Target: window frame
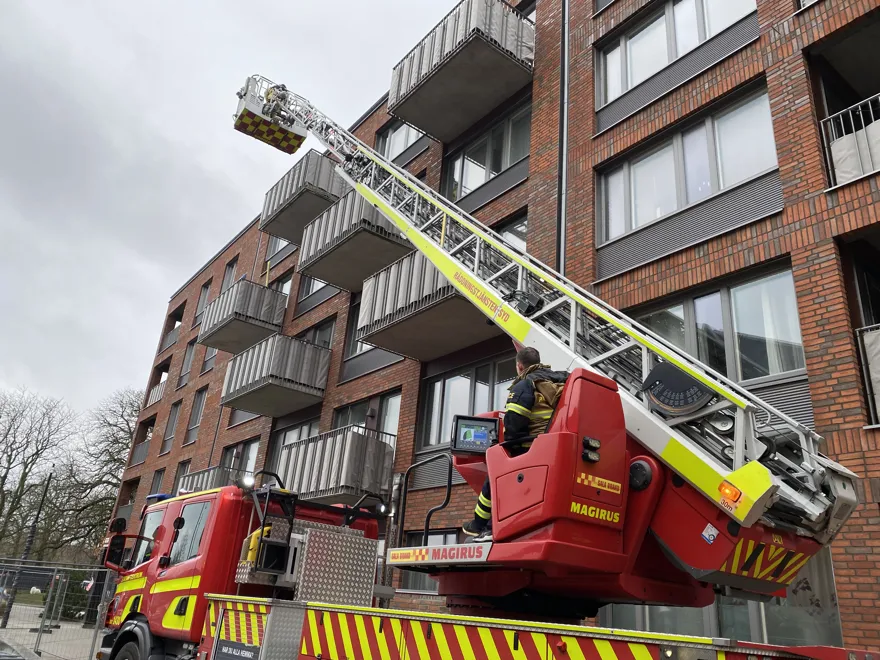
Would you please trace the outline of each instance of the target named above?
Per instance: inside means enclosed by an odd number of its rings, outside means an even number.
[[[684,351],[698,360],[698,352],[695,309],[694,300],[720,292],[725,355],[725,365],[728,379],[746,388],[803,378],[807,376],[806,366],[796,369],[745,380],[741,378],[739,347],[735,331],[734,314],[732,303],[732,290],[786,273],[793,277],[790,265],[781,266],[778,263],[771,267],[761,268],[742,276],[727,279],[718,284],[698,288],[684,296],[672,296],[662,301],[639,309],[629,315],[641,324],[646,316],[681,305],[684,311],[685,341]],[[798,311],[798,327],[800,328],[799,309]],[[803,336],[801,336],[802,346],[803,351]],[[797,298],[795,289],[795,304]]]
[[[267,252],[265,261],[269,261],[282,250],[291,244],[290,241],[274,235],[269,235],[269,238],[267,242]],[[273,244],[275,249],[273,251]]]
[[[416,128],[400,120],[393,120],[381,128],[376,134],[376,151],[389,160],[393,161],[405,152],[413,145],[425,135]],[[394,156],[389,156],[388,151],[391,142],[390,137],[395,133],[402,129],[412,132],[416,136],[409,143]]]
[[[597,70],[595,90],[596,98],[596,110],[598,111],[640,86],[683,57],[692,52],[708,41],[720,35],[737,23],[756,11],[756,8],[744,15],[714,35],[709,36],[708,15],[706,3],[714,0],[695,0],[695,8],[698,36],[697,45],[679,55],[674,12],[675,0],[664,0],[662,8],[656,9],[623,31],[614,39],[610,40],[596,51]],[[629,62],[628,41],[658,19],[662,14],[665,18],[666,38],[666,64],[648,77],[633,86],[629,82]],[[620,94],[612,99],[606,98],[607,76],[607,53],[619,47],[620,71]]]
[[[213,347],[206,347],[205,355],[204,356],[199,376],[203,375],[214,368],[219,350]]]
[[[435,383],[441,383],[440,402],[439,407],[441,419],[438,435],[442,433],[442,419],[446,395],[446,381],[469,373],[470,381],[468,399],[468,411],[457,414],[473,414],[474,403],[476,388],[476,374],[478,370],[486,366],[490,367],[489,385],[490,407],[494,405],[494,393],[499,383],[498,378],[498,367],[501,363],[516,359],[514,351],[505,351],[489,358],[460,367],[422,380],[420,389],[419,424],[420,430],[416,439],[416,453],[426,453],[444,449],[450,446],[452,440],[439,438],[439,442],[432,444],[428,441],[432,435],[433,423],[429,414],[432,404],[430,389]]]
[[[376,348],[375,346],[356,339],[358,322],[361,302],[361,293],[352,294],[349,307],[343,356],[343,360],[349,360],[364,354]]]
[[[292,270],[275,279],[270,283],[268,288],[287,296],[289,302],[292,289],[292,285],[294,273]],[[285,285],[289,285],[286,293],[284,290]]]
[[[147,494],[152,494],[161,492],[161,486],[164,480],[165,472],[165,467],[154,470],[153,477],[152,476],[150,487],[150,492]],[[158,486],[156,483],[158,477]]]
[[[511,163],[510,156],[512,137],[512,126],[515,121],[532,112],[532,98],[515,105],[515,106],[472,138],[444,156],[443,161],[443,170],[441,190],[442,194],[454,202],[463,199],[515,165],[529,157],[530,153],[530,148],[526,155]],[[483,182],[467,192],[457,197],[453,195],[452,187],[456,179],[453,170],[458,171],[458,180],[463,187],[463,179],[465,154],[480,146],[484,142],[486,146],[486,157],[485,176]],[[493,134],[500,125],[504,127],[502,151],[502,165],[498,172],[490,176],[491,168],[492,140]],[[531,137],[531,119],[528,123],[529,129],[529,141]]]
[[[179,376],[176,389],[180,389],[189,383],[189,377],[191,373],[195,347],[197,343],[197,338],[193,338],[186,346],[181,367],[181,372]]]
[[[741,181],[722,187],[719,154],[716,129],[717,120],[768,94],[766,86],[745,94],[734,102],[676,129],[674,134],[652,142],[643,149],[622,160],[597,172],[597,191],[596,216],[598,223],[596,230],[598,248],[605,246],[706,202],[719,195],[725,194],[778,169],[778,146],[774,130],[774,150],[777,154],[777,163],[773,167],[758,171]],[[634,227],[634,192],[632,170],[634,165],[670,146],[672,144],[675,182],[676,209],[639,226]],[[687,196],[687,178],[685,158],[684,135],[701,126],[706,131],[710,184],[711,189],[708,195],[689,203]],[[619,171],[623,171],[623,186],[624,232],[612,238],[608,238],[609,230],[608,204],[609,198],[608,185],[609,177]],[[772,114],[770,120],[772,129]]]
[[[180,486],[180,482],[183,477],[187,476],[190,472],[192,462],[191,459],[186,459],[178,463],[175,473],[175,478],[172,487],[172,496],[176,496]]]
[[[182,446],[186,446],[195,443],[198,438],[198,432],[203,416],[207,398],[208,390],[208,385],[196,391],[193,396],[193,403],[191,407],[190,416],[187,425],[187,429]],[[201,394],[201,399],[198,416],[194,423],[194,413],[196,409],[196,402]],[[192,439],[189,438],[194,432],[195,437]]]
[[[201,287],[195,311],[194,319],[192,327],[196,327],[201,324],[203,317],[205,308],[208,306],[208,299],[210,295],[210,290],[212,283],[212,279],[208,279]]]
[[[211,513],[212,499],[186,502],[180,509],[179,517],[184,517],[187,509],[199,508],[196,528],[192,536],[185,537],[186,550],[183,539],[178,539],[169,553],[169,566],[174,566],[185,563],[199,557],[201,543],[204,539]],[[175,551],[186,552],[187,556],[178,556]],[[185,525],[181,531],[186,530]],[[199,534],[197,540],[195,534]]]
[[[329,285],[329,284],[315,278],[302,274],[300,278],[297,302],[300,302],[317,293]],[[321,285],[316,288],[305,294],[306,288],[310,288],[313,282]]]
[[[170,452],[173,447],[173,443],[176,432],[176,427],[179,421],[179,415],[183,400],[181,399],[172,404],[169,410],[169,417],[163,435],[163,440],[160,446],[160,456],[164,455]],[[167,450],[164,446],[168,443]],[[167,435],[170,429],[171,435]]]
[[[238,259],[238,254],[226,264],[220,290],[221,294],[228,290],[237,281],[236,274]]]
[[[335,339],[336,316],[332,316],[319,322],[297,334],[294,338],[298,340],[302,341],[331,350]],[[330,328],[330,337],[327,347],[315,341],[317,334],[329,326]]]

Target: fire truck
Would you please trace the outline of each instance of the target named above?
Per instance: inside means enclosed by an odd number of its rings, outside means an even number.
[[[610,602],[703,607],[720,593],[761,600],[782,595],[802,567],[835,537],[858,504],[855,474],[820,453],[820,436],[651,332],[510,243],[362,143],[302,97],[260,76],[251,76],[240,91],[234,128],[287,153],[295,153],[309,133],[317,138],[337,162],[339,175],[382,214],[473,304],[519,346],[537,347],[544,361],[570,374],[546,432],[533,438],[525,454],[505,442],[501,412],[455,417],[450,453],[429,460],[449,460],[446,499],[427,515],[422,546],[402,547],[411,465],[391,509],[400,533],[388,543],[387,564],[400,570],[423,572],[436,579],[451,614],[403,612],[374,607],[389,595],[376,571],[378,526],[387,506],[374,510],[300,500],[276,475],[264,474],[260,488],[250,483],[162,498],[144,509],[139,533],[124,535],[124,521],[113,522],[108,565],[120,574],[100,655],[103,660],[178,658],[266,660],[277,658],[654,658],[711,659],[774,657],[869,660],[871,653],[824,647],[779,647],[727,640],[582,627],[576,624]],[[449,502],[453,466],[477,493],[488,475],[493,491],[492,542],[427,546],[431,515]]]

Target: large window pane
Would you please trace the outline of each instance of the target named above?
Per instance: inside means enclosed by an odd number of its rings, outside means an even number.
[[[505,124],[501,124],[493,129],[490,136],[490,148],[491,150],[489,163],[490,167],[489,179],[500,173],[504,168]]]
[[[711,187],[710,162],[708,144],[705,126],[701,125],[683,135],[683,144],[685,168],[685,178],[688,203],[694,203],[709,196],[712,192]]]
[[[725,29],[743,17],[756,10],[756,0],[705,0],[705,7],[708,36],[712,37]]]
[[[741,378],[745,380],[805,368],[805,362],[793,280],[790,272],[785,272],[731,289],[734,323],[737,342],[737,351]]]
[[[441,415],[442,411],[441,405],[442,401],[443,381],[436,381],[429,384],[426,400],[426,425],[425,446],[432,446],[440,444]]]
[[[722,188],[729,187],[761,172],[771,169],[777,165],[777,157],[768,96],[764,94],[716,119],[716,128]]]
[[[465,153],[463,181],[461,196],[465,196],[473,190],[482,185],[486,182],[487,156],[487,142],[483,141],[482,143],[473,147]]]
[[[622,77],[621,72],[621,66],[620,47],[617,46],[605,52],[604,57],[605,68],[604,75],[604,100],[606,103],[611,101],[618,97],[622,93],[621,84]]]
[[[497,363],[496,370],[496,377],[493,410],[503,410],[506,404],[509,388],[516,377],[516,372],[515,359],[509,359]]]
[[[521,250],[526,252],[526,246],[528,223],[527,216],[508,224],[499,229],[498,232],[507,242]]]
[[[628,74],[628,87],[631,88],[643,81],[664,67],[668,62],[668,55],[665,16],[661,14],[657,19],[627,40]]]
[[[440,443],[448,443],[452,436],[452,427],[453,419],[456,414],[466,415],[470,414],[470,388],[471,380],[470,373],[452,377],[446,380],[444,387],[443,416],[440,434]]]
[[[685,333],[684,310],[683,305],[679,305],[650,314],[641,319],[642,324],[680,349],[685,349]]]
[[[461,187],[461,170],[463,157],[459,156],[452,161],[448,167],[447,178],[448,183],[447,188],[448,196],[453,200],[457,200],[462,196]]]
[[[491,365],[484,365],[476,369],[475,380],[474,402],[472,414],[477,415],[491,410],[490,389]]]
[[[396,436],[398,433],[399,417],[401,400],[401,393],[389,395],[382,398],[381,404],[379,426],[379,431]]]
[[[639,630],[641,629],[638,623],[638,612],[639,606],[626,604],[615,604],[607,607],[611,607],[611,624],[615,629],[634,630]]]
[[[622,168],[605,176],[605,199],[606,239],[610,240],[625,233],[625,197],[624,184],[625,178],[624,171]]]
[[[674,13],[676,53],[679,57],[685,54],[694,48],[699,44],[699,35],[696,8],[696,0],[678,0],[674,5]]]
[[[743,599],[725,596],[719,596],[716,601],[719,620],[720,633],[722,637],[741,640],[760,639],[757,635],[752,635],[748,601]]]
[[[677,208],[675,170],[673,148],[671,144],[632,165],[633,226],[636,228],[672,212]]]
[[[652,632],[672,633],[683,635],[694,635],[699,636],[707,634],[704,624],[703,613],[702,609],[694,608],[659,606],[650,606],[647,608],[648,628]]]
[[[529,155],[530,143],[531,109],[516,117],[511,121],[510,154],[508,166],[514,164],[523,158]]]
[[[842,636],[834,582],[828,550],[823,550],[802,568],[787,589],[787,598],[774,598],[771,602],[763,604],[763,611],[768,643],[772,644],[792,646],[826,645],[831,646],[842,646]]]
[[[698,354],[698,358],[713,369],[722,374],[727,375],[722,314],[721,293],[714,293],[694,300]]]

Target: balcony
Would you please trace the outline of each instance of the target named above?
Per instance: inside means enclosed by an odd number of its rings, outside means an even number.
[[[280,465],[280,475],[287,489],[297,493],[300,499],[332,504],[354,504],[365,494],[375,495],[387,500],[390,493],[395,440],[395,436],[357,426],[348,426],[288,444],[283,447]]]
[[[397,227],[353,190],[306,227],[303,238],[299,269],[303,273],[339,288],[354,292],[361,290],[365,279],[413,250],[412,246],[401,234]]]
[[[842,185],[858,178],[880,171],[880,93],[821,121],[824,145],[832,181],[832,185]]]
[[[873,325],[857,329],[855,331],[862,370],[868,407],[868,425],[880,425],[880,325]]]
[[[247,471],[224,467],[218,466],[206,469],[189,473],[181,478],[179,488],[188,492],[198,492],[223,487],[234,484],[235,480],[243,476],[250,475],[253,473]]]
[[[159,383],[150,389],[144,404],[143,409],[145,409],[159,402],[163,397],[167,380],[164,380]]]
[[[130,457],[128,466],[130,467],[138,465],[145,462],[149,448],[149,441],[134,445]]]
[[[222,405],[267,417],[280,417],[322,402],[326,385],[330,360],[330,350],[323,347],[283,335],[273,335],[234,357],[227,367],[221,401]]]
[[[234,354],[238,354],[266,338],[280,331],[289,297],[281,292],[246,280],[240,280],[223,293],[205,309],[204,315],[198,339],[198,343]]]
[[[429,361],[499,335],[501,331],[495,325],[491,325],[480,311],[458,294],[446,278],[420,253],[414,252],[401,259],[364,282],[357,333],[358,340],[422,361]]]
[[[166,333],[162,338],[158,352],[161,353],[171,347],[177,342],[180,329],[179,325]]]
[[[532,81],[535,39],[535,24],[502,0],[464,0],[447,15],[393,70],[388,105],[392,114],[444,143],[450,142]]]
[[[296,245],[301,243],[305,227],[344,195],[349,188],[346,182],[335,173],[336,162],[312,149],[288,171],[266,194],[260,222],[260,230],[278,237],[283,238]]]

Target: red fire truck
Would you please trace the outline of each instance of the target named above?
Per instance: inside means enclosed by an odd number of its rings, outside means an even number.
[[[252,76],[240,92],[235,128],[290,154],[296,151],[309,131],[335,156],[340,176],[397,226],[402,234],[470,301],[519,345],[538,347],[544,361],[571,372],[548,428],[522,454],[505,443],[500,413],[455,418],[451,452],[429,460],[449,460],[447,503],[453,466],[477,492],[488,475],[493,488],[492,542],[403,548],[401,543],[410,468],[393,511],[401,534],[387,553],[388,565],[434,576],[453,614],[432,615],[375,608],[375,597],[389,595],[376,582],[378,522],[384,513],[299,500],[274,474],[259,488],[246,484],[164,498],[144,509],[138,534],[123,535],[124,521],[113,522],[108,564],[120,573],[101,653],[102,660],[163,660],[170,658],[273,660],[283,658],[555,658],[725,660],[776,656],[828,660],[869,660],[869,652],[820,647],[783,648],[737,641],[581,627],[575,624],[607,603],[643,603],[698,607],[711,603],[717,592],[761,600],[782,594],[805,563],[836,536],[857,505],[856,475],[819,453],[819,436],[518,249],[359,141],[306,100],[259,76]]]

